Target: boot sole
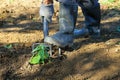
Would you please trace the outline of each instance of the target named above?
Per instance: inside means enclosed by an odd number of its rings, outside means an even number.
[[[69,44],[62,44],[54,39],[50,37],[46,37],[44,40],[44,42],[54,45],[59,47],[64,48],[68,46],[71,47],[72,44],[71,43]]]

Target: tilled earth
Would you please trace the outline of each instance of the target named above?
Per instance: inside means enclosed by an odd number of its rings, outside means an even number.
[[[103,5],[101,7],[102,12],[101,31],[101,38],[99,39],[93,39],[89,37],[80,37],[75,39],[73,44],[72,49],[66,49],[62,51],[63,57],[61,58],[56,58],[54,59],[50,62],[43,65],[44,64],[34,65],[29,65],[28,63],[32,55],[31,53],[32,49],[32,45],[35,43],[41,43],[43,42],[43,38],[42,25],[40,21],[38,11],[39,13],[39,6],[40,0],[33,0],[29,1],[21,0],[13,0],[13,2],[8,2],[4,1],[4,2],[1,0],[0,3],[3,3],[0,8],[1,9],[0,14],[0,67],[0,80],[120,80],[120,32],[116,30],[120,25],[120,13],[119,8],[111,8],[107,6]],[[58,31],[58,24],[57,19],[55,14],[53,21],[50,25],[50,35],[51,35]],[[79,14],[77,24],[77,28],[81,28],[83,25],[84,18],[82,14],[80,8],[79,10]],[[10,44],[13,46],[10,48],[5,48],[6,44]],[[58,53],[57,50],[56,53]]]

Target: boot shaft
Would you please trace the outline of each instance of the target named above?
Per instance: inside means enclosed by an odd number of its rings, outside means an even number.
[[[76,24],[77,17],[78,7],[77,5],[72,6],[74,5],[68,5],[61,3],[60,4],[60,8],[59,11],[60,9],[59,16],[59,28],[60,32],[67,33],[72,33]]]

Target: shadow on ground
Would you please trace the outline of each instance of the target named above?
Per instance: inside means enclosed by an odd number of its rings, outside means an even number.
[[[116,49],[116,44],[119,40],[120,33],[116,31],[116,27],[120,25],[120,14],[118,9],[115,9],[115,13],[107,13],[109,12],[113,12],[113,9],[109,10],[107,10],[103,11],[102,16],[102,24],[101,22],[102,31],[101,38],[99,39],[84,38],[80,38],[76,39],[76,41],[73,46],[74,50],[70,52],[67,53],[67,58],[60,61],[58,59],[50,63],[48,63],[44,65],[39,65],[29,66],[28,62],[31,56],[31,47],[32,43],[27,44],[25,43],[14,43],[14,47],[11,49],[7,49],[3,47],[4,43],[0,43],[1,47],[0,48],[0,69],[1,75],[0,73],[1,80],[37,80],[35,79],[42,80],[48,80],[46,79],[53,80],[88,80],[86,79],[95,80],[119,80],[120,78],[120,63],[119,65],[120,57],[119,50],[118,48],[118,53],[112,52],[112,48],[115,47]],[[22,29],[16,30],[6,30],[2,31],[7,33],[12,32],[23,32],[27,33],[31,32],[29,30],[33,31],[36,30],[41,30],[42,32],[41,24],[38,18],[39,17],[35,18],[35,14],[34,13],[33,17],[26,17],[29,15],[23,15],[13,19],[13,18],[9,17],[11,18],[10,22],[6,17],[5,21],[2,21],[2,27],[0,27],[0,29],[15,28],[17,27]],[[110,40],[114,40],[115,39],[119,39],[115,43],[111,45],[105,44],[106,42]],[[50,31],[54,30],[54,28],[54,27],[58,26],[56,22],[51,25]],[[84,21],[78,20],[79,26],[77,27],[81,27]],[[81,19],[81,16],[77,17]],[[59,28],[55,28],[57,31],[58,29]],[[110,21],[105,21],[108,20]]]

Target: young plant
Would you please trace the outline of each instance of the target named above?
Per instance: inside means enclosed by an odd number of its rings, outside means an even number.
[[[115,2],[115,0],[107,0],[111,3]]]
[[[14,0],[9,0],[9,3],[13,3]]]
[[[30,60],[29,63],[32,64],[36,64],[43,63],[44,64],[46,62],[44,61],[49,59],[48,48],[43,45],[39,44],[41,45],[39,45],[32,51],[33,55]]]
[[[11,44],[6,44],[8,45],[4,45],[4,48],[10,49],[14,46]]]

